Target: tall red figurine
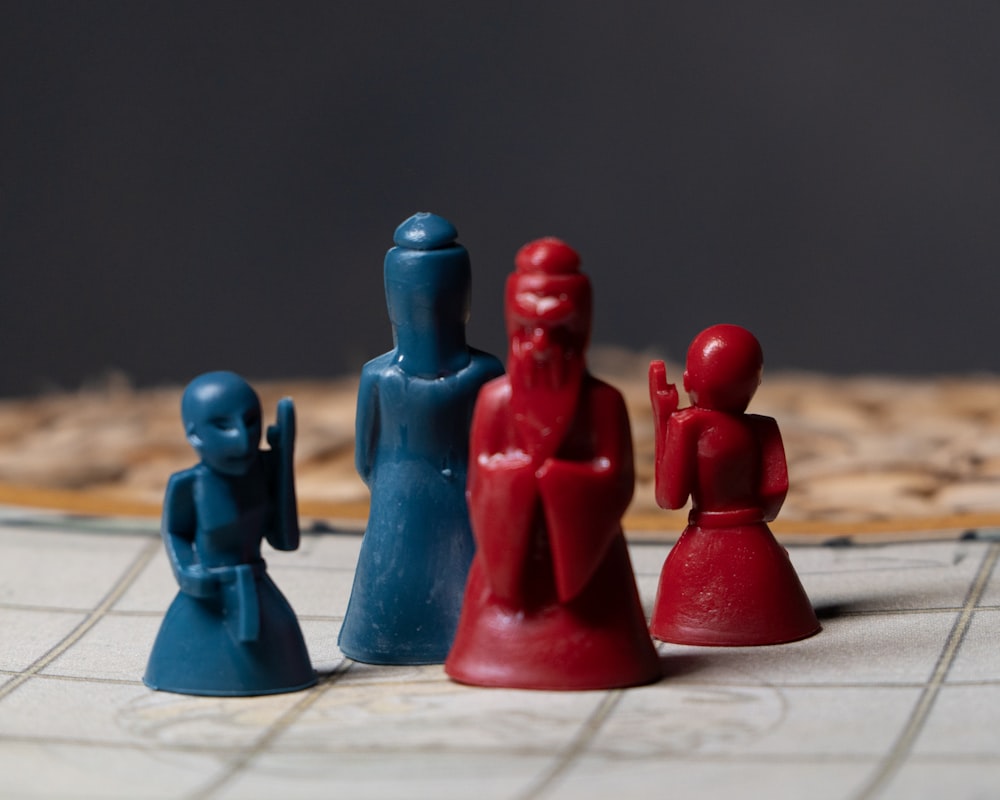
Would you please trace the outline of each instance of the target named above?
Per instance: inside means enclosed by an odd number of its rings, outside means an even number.
[[[660,360],[650,364],[649,379],[654,416],[656,449],[656,500],[662,508],[678,509],[692,499],[688,526],[663,565],[650,629],[656,639],[683,644],[733,646],[777,644],[809,637],[821,627],[784,548],[774,538],[766,523],[776,517],[788,491],[788,474],[780,432],[773,418],[744,413],[761,380],[763,360],[760,344],[750,332],[736,325],[716,325],[700,333],[690,345],[683,381],[693,406],[679,411],[677,388],[667,383],[665,366]]]
[[[506,322],[510,345],[507,375],[488,382],[479,395],[472,421],[468,492],[473,531],[477,546],[454,644],[444,668],[455,680],[474,685],[557,690],[601,689],[650,683],[660,678],[660,668],[639,599],[620,521],[635,488],[629,421],[621,394],[589,374],[584,360],[591,318],[591,289],[574,250],[556,238],[545,238],[526,245],[516,256],[516,270],[506,284]]]

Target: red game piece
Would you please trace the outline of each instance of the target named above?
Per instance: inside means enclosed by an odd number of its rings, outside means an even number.
[[[645,623],[620,522],[633,493],[634,473],[629,423],[623,399],[615,389],[589,375],[585,361],[591,314],[591,288],[574,251],[556,238],[532,242],[520,250],[506,289],[506,318],[509,340],[508,374],[487,384],[479,395],[472,423],[468,491],[476,547],[454,645],[444,667],[457,681],[474,685],[564,690],[613,688],[653,682],[660,677],[659,662]]]
[[[691,495],[692,503],[688,526],[663,565],[650,630],[657,639],[682,644],[732,646],[777,644],[809,637],[821,628],[785,549],[774,539],[766,523],[775,518],[788,491],[788,476],[783,446],[775,419],[744,413],[760,382],[763,360],[760,344],[750,332],[736,325],[715,325],[699,334],[689,348],[683,382],[693,406],[679,411],[676,387],[667,383],[665,365],[660,361],[650,363],[649,378],[656,434],[656,500],[662,508],[680,509]]]

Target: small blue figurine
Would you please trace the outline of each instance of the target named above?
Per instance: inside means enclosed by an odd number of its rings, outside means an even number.
[[[261,695],[299,690],[315,684],[316,678],[295,613],[268,575],[260,548],[264,537],[278,550],[296,550],[300,541],[293,469],[295,422],[293,402],[286,397],[277,404],[277,423],[267,429],[270,451],[259,450],[262,422],[260,399],[247,381],[229,371],[202,374],[189,384],[182,397],[182,415],[188,440],[201,458],[200,464],[171,476],[166,492],[161,533],[180,590],[163,619],[143,680],[148,687],[185,694],[219,696]]]
[[[471,417],[480,386],[504,372],[499,359],[466,345],[465,328],[469,315],[471,274],[467,250],[456,242],[457,231],[447,220],[429,213],[417,213],[398,227],[384,263],[385,287],[395,349],[365,364],[361,375],[356,422],[356,468],[371,491],[370,513],[339,643],[344,654],[357,661],[380,664],[423,664],[444,662],[454,637],[474,547],[465,495]]]

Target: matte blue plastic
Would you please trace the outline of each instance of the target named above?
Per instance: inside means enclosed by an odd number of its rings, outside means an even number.
[[[461,608],[465,583],[474,548],[465,495],[471,417],[480,386],[504,372],[499,359],[466,345],[465,328],[469,313],[470,268],[467,250],[456,242],[457,231],[446,219],[422,212],[400,224],[385,260],[386,297],[396,348],[364,365],[361,377],[356,422],[356,467],[371,491],[370,513],[339,643],[344,655],[362,662],[384,664],[442,663],[450,649]]]
[[[162,537],[180,590],[165,616],[148,661],[144,682],[150,688],[186,694],[218,696],[260,695],[300,690],[315,684],[316,679],[295,613],[268,575],[260,552],[263,537],[278,550],[296,550],[300,540],[293,470],[295,419],[293,403],[288,397],[278,403],[277,422],[267,430],[270,451],[259,450],[262,424],[260,401],[251,386],[232,372],[211,372],[198,377],[187,386],[182,399],[182,415],[188,440],[202,459],[198,465],[170,477],[163,508]]]

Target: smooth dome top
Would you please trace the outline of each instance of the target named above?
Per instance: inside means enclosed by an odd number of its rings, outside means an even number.
[[[449,221],[438,215],[427,212],[418,212],[399,225],[394,234],[393,240],[396,245],[403,248],[419,250],[432,250],[453,246],[459,234],[456,229]]]
[[[702,331],[693,341],[688,351],[684,379],[685,388],[696,406],[734,413],[744,412],[761,381],[763,357],[759,341],[747,330],[737,325],[719,324]]]
[[[516,272],[523,273],[538,272],[549,274],[573,274],[579,272],[580,258],[576,251],[560,239],[553,237],[547,237],[530,242],[523,246],[518,252],[515,258]]]

